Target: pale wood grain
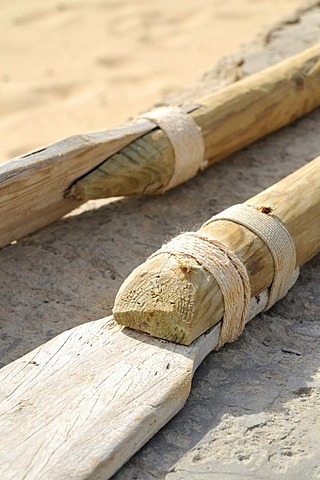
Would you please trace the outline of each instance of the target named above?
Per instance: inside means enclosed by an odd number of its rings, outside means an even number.
[[[5,480],[62,480],[107,479],[119,468],[153,435],[182,408],[189,394],[193,372],[216,343],[218,329],[213,330],[189,348],[163,341],[126,329],[122,331],[110,317],[82,325],[62,334],[11,364],[0,371],[0,390],[1,394],[0,413],[0,479]]]
[[[184,261],[167,253],[162,253],[149,259],[133,271],[122,285],[116,298],[113,312],[116,320],[120,324],[146,332],[152,335],[185,344],[189,344],[196,338],[222,318],[224,310],[223,297],[217,282],[204,267],[190,257]],[[281,221],[290,234],[295,245],[297,260],[297,267],[302,265],[320,251],[320,157],[314,160],[292,174],[246,202],[259,208],[266,207]],[[247,228],[227,220],[218,220],[199,229],[210,237],[219,240],[238,256],[247,268],[253,296],[269,287],[274,275],[274,264],[270,251],[261,238]]]
[[[75,136],[1,165],[0,170],[0,247],[19,239],[55,221],[90,198],[156,193],[169,181],[174,169],[173,149],[167,137],[149,121],[140,119],[139,121],[111,131]],[[320,45],[223,89],[198,101],[198,107],[188,108],[194,120],[202,129],[205,141],[206,157],[210,163],[217,161],[238,149],[287,124],[317,107],[320,103]]]
[[[193,374],[205,357],[217,346],[221,325],[216,326],[188,347],[157,339],[129,329],[122,329],[114,322],[112,316],[81,325],[65,332],[0,370],[0,480],[107,480],[164,425],[183,407],[189,395]],[[267,300],[267,292],[263,292],[257,301],[252,302],[247,322],[262,310]]]

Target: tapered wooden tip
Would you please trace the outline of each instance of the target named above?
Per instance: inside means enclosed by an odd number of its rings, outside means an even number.
[[[189,255],[183,256],[179,254],[173,255],[162,250],[151,257],[131,273],[120,289],[115,301],[114,318],[118,323],[150,334],[158,337],[187,345],[215,324],[221,320],[224,312],[224,303],[220,289],[215,279]],[[320,171],[320,156],[284,179],[249,200],[249,204],[261,209],[271,205],[277,216],[292,237],[296,253],[296,267],[302,265],[320,251],[320,191],[318,187]],[[274,263],[270,250],[262,238],[248,228],[232,221],[220,219],[205,224],[199,231],[224,245],[238,257],[247,269],[251,287],[251,297],[255,296],[269,287],[274,279]]]
[[[222,318],[223,312],[223,300],[221,292],[213,277],[194,260],[190,258],[184,259],[166,253],[162,253],[149,259],[133,271],[122,285],[117,295],[113,312],[114,317],[118,324],[148,333],[154,336],[187,345],[213,325],[213,318]]]

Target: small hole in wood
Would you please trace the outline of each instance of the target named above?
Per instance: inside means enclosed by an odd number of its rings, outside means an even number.
[[[269,206],[260,206],[262,207],[258,207],[258,211],[260,211],[260,212],[268,215],[268,214],[272,213],[272,208]]]

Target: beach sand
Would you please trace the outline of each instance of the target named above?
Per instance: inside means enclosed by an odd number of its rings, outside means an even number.
[[[176,89],[193,83],[222,56],[231,53],[242,43],[248,41],[264,27],[284,16],[305,3],[301,0],[188,0],[181,1],[171,0],[156,1],[152,0],[113,0],[79,1],[1,0],[0,77],[0,161],[4,161],[46,144],[76,133],[105,129],[122,123],[147,108]]]
[[[1,1],[1,76],[1,158],[6,158],[73,133],[110,127],[141,111],[177,88],[193,83],[206,69],[211,71],[201,85],[217,88],[222,80],[230,83],[241,76],[250,75],[319,41],[320,21],[320,1],[313,0],[314,6],[271,28],[258,40],[251,38],[263,27],[300,5],[299,1],[185,1],[181,3],[135,1],[135,6],[128,1],[54,3],[35,1]],[[183,185],[157,196],[91,201],[69,215],[36,233],[0,250],[1,276],[0,366],[6,365],[66,330],[111,314],[115,296],[125,278],[164,242],[183,231],[193,230],[213,215],[231,205],[243,202],[319,155],[320,108],[305,117],[216,164]],[[320,259],[319,254],[302,267],[298,281],[285,298],[250,323],[238,341],[207,357],[195,374],[189,399],[182,411],[152,438],[115,476],[113,480],[150,480],[259,479],[286,480],[319,479],[320,372],[320,340],[319,315]],[[34,458],[49,466],[51,472],[56,472],[60,449],[81,451],[81,433],[92,427],[104,439],[99,422],[89,411],[82,411],[81,395],[78,402],[79,420],[61,424],[66,436],[40,439],[43,446]],[[37,369],[36,378],[40,379],[49,362],[63,362],[63,350],[47,360],[46,346],[42,346],[43,363],[24,366]],[[39,415],[26,390],[15,412],[16,416]],[[66,395],[53,400],[53,404],[60,405],[69,400],[69,388],[75,379],[70,377],[66,381]],[[30,422],[30,449],[34,452],[34,424]],[[214,62],[229,51],[233,54],[215,68]],[[47,455],[46,446],[59,445],[54,455]],[[98,362],[92,369],[93,376],[105,367]],[[96,464],[94,452],[88,459],[93,469]],[[90,385],[82,397],[95,394]],[[238,49],[238,44],[251,39],[248,46]],[[80,452],[75,470],[82,465]]]

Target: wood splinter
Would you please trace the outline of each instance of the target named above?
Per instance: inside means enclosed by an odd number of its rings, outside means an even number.
[[[224,312],[224,304],[222,294],[217,282],[207,271],[192,258],[181,259],[167,253],[161,253],[150,258],[132,272],[123,284],[117,295],[113,312],[115,320],[121,325],[145,332],[157,337],[188,345],[204,332],[221,320]],[[292,237],[296,252],[296,267],[301,266],[320,250],[320,157],[314,160],[289,176],[244,203],[256,206],[263,213],[276,215]],[[252,297],[267,289],[274,279],[274,264],[270,251],[264,242],[254,233],[242,226],[228,220],[219,220],[210,224],[202,226],[199,231],[224,244],[240,259],[247,269],[251,286]]]

